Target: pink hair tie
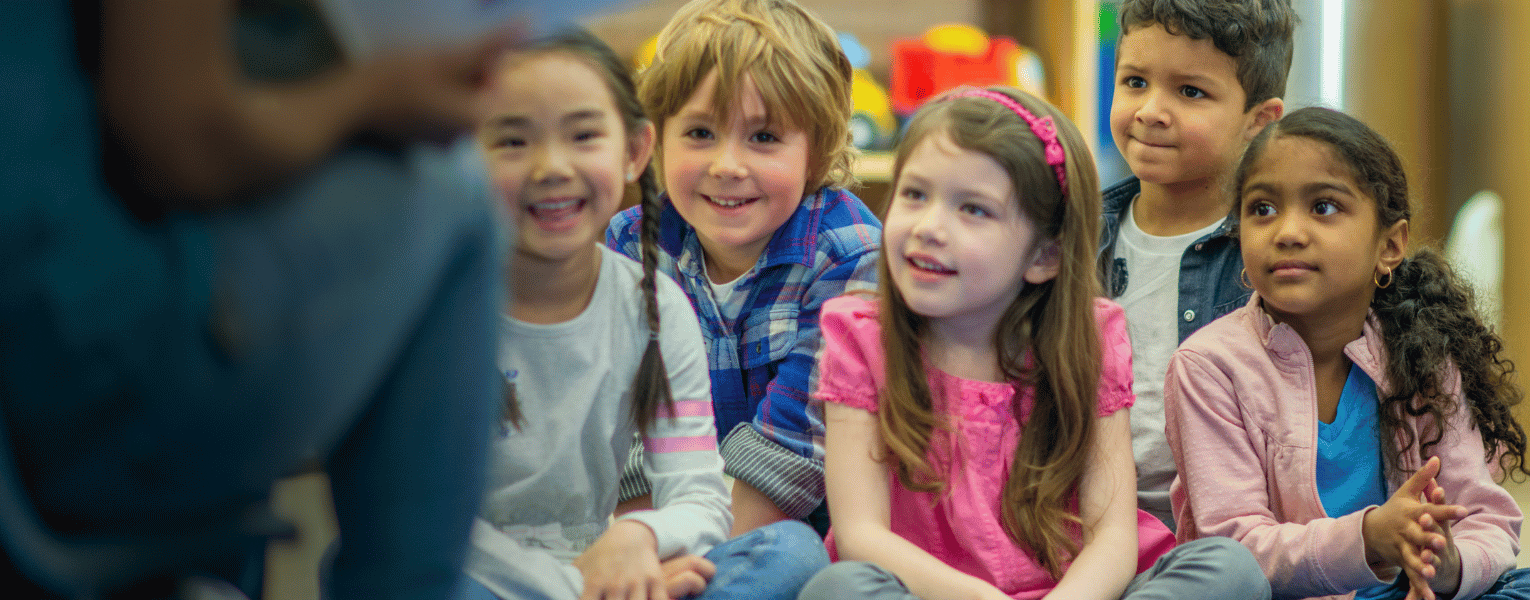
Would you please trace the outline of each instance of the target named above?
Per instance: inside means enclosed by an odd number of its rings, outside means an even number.
[[[989,99],[1004,105],[1026,122],[1031,130],[1043,142],[1045,161],[1054,169],[1061,191],[1065,197],[1068,193],[1065,166],[1065,152],[1058,138],[1054,120],[1050,115],[1038,118],[1017,101],[1005,94],[982,88],[967,87],[958,89],[945,96],[942,100],[949,100],[966,97],[977,97]]]

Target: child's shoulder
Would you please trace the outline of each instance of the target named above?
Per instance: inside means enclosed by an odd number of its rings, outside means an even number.
[[[880,335],[879,312],[879,303],[877,298],[868,293],[858,293],[838,296],[825,301],[820,312],[820,326],[827,336],[832,328],[836,334],[849,333],[857,337],[868,337],[875,339]]]
[[[638,256],[641,242],[642,214],[641,206],[633,206],[619,212],[611,218],[606,231],[606,244],[626,256],[634,257]],[[660,212],[660,225],[659,242],[660,250],[671,255],[675,255],[688,226],[685,222],[667,201],[661,201],[663,208]]]
[[[878,249],[880,244],[881,223],[865,204],[854,193],[843,189],[825,187],[810,198],[811,204],[807,210],[811,222],[815,223],[819,246],[832,256],[853,256]]]
[[[1265,351],[1266,338],[1270,333],[1272,324],[1256,303],[1250,303],[1235,310],[1200,328],[1189,336],[1180,345],[1177,351],[1193,353],[1219,360],[1223,359],[1236,360],[1238,356],[1251,352],[1263,355]]]
[[[1102,212],[1108,215],[1123,213],[1132,200],[1141,192],[1141,182],[1136,176],[1129,176],[1124,179],[1108,187],[1102,191]]]
[[[600,246],[606,261],[602,266],[599,285],[614,285],[620,292],[630,297],[632,306],[642,306],[643,291],[640,284],[643,276],[641,263],[636,259],[608,246]],[[665,273],[659,271],[655,278],[655,289],[661,313],[666,313],[675,306],[682,306],[693,320],[695,314],[688,297],[678,283]],[[604,281],[607,276],[612,278],[611,282]]]

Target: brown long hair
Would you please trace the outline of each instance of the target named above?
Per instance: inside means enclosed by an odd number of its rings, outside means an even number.
[[[1463,407],[1444,392],[1446,365],[1454,365],[1461,375],[1461,396],[1482,436],[1485,461],[1496,461],[1503,474],[1530,474],[1526,461],[1526,436],[1512,409],[1524,396],[1513,380],[1514,364],[1502,354],[1502,340],[1478,313],[1472,289],[1437,251],[1426,247],[1405,258],[1392,272],[1390,285],[1376,289],[1370,306],[1380,324],[1387,356],[1385,391],[1378,417],[1384,460],[1393,478],[1406,478],[1402,456],[1415,448],[1421,462],[1443,438],[1446,417]],[[1297,136],[1324,143],[1344,162],[1358,186],[1376,200],[1378,224],[1384,229],[1411,217],[1411,206],[1403,164],[1387,140],[1362,122],[1344,113],[1320,107],[1298,109],[1266,127],[1250,144],[1235,174],[1235,190],[1240,190],[1271,138]],[[1408,425],[1410,419],[1428,416],[1422,437]]]
[[[1045,162],[1042,143],[1019,115],[992,99],[969,97],[932,101],[917,112],[896,151],[893,189],[911,151],[930,135],[947,135],[957,146],[990,156],[1009,173],[1024,214],[1041,229],[1037,239],[1057,241],[1061,260],[1058,274],[1051,282],[1025,285],[1006,310],[993,334],[1001,372],[1016,388],[1013,411],[1018,421],[1023,388],[1034,388],[1035,404],[1022,432],[1001,498],[1003,525],[1007,534],[1056,579],[1080,549],[1072,534],[1080,529],[1080,518],[1065,510],[1085,470],[1093,446],[1102,350],[1092,304],[1099,293],[1093,262],[1099,234],[1100,196],[1094,162],[1077,128],[1056,108],[1015,88],[996,86],[987,89],[1007,95],[1038,117],[1052,116],[1065,154],[1067,190],[1063,190],[1052,168]],[[922,351],[927,319],[911,311],[892,281],[885,250],[880,260],[882,345],[886,359],[886,387],[880,391],[879,425],[900,483],[910,491],[943,490],[948,474],[936,473],[927,458],[936,430],[948,426],[935,412]]]
[[[640,283],[650,336],[632,384],[633,395],[632,420],[641,436],[646,437],[661,408],[673,409],[673,400],[659,342],[660,316],[656,295],[660,204],[655,168],[647,164],[635,183],[628,186],[627,195],[638,194],[642,213],[641,248],[642,277]],[[649,123],[638,97],[630,70],[609,46],[588,31],[575,28],[561,31],[531,42],[517,54],[552,53],[566,54],[587,62],[604,79],[629,139]],[[506,383],[503,388],[505,417],[518,426],[523,420],[513,385]]]

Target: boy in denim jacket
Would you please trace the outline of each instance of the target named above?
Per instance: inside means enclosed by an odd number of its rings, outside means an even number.
[[[1125,308],[1133,347],[1134,391],[1138,400],[1132,415],[1133,450],[1137,465],[1139,506],[1173,527],[1168,489],[1176,474],[1165,436],[1162,391],[1169,357],[1184,338],[1202,326],[1246,303],[1250,291],[1238,279],[1243,266],[1235,237],[1227,235],[1236,219],[1229,216],[1233,197],[1225,186],[1246,145],[1264,126],[1282,116],[1284,86],[1291,62],[1293,29],[1298,20],[1287,0],[1125,0],[1120,7],[1120,28],[1110,122],[1113,139],[1134,175],[1103,192],[1100,270],[1106,293]]]

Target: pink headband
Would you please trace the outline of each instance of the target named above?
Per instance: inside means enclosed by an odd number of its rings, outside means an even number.
[[[943,98],[945,100],[967,97],[978,97],[993,100],[1007,107],[1025,121],[1031,130],[1043,142],[1045,161],[1054,169],[1061,191],[1065,197],[1068,192],[1065,172],[1065,152],[1058,139],[1055,124],[1051,116],[1038,118],[1022,105],[1007,95],[987,89],[967,87],[954,91]]]

